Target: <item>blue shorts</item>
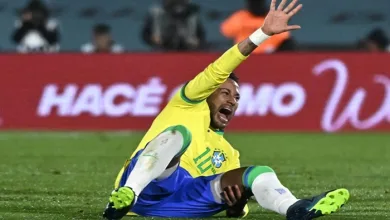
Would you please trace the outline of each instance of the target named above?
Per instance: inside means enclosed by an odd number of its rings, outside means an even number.
[[[142,216],[163,217],[199,218],[212,216],[226,209],[226,206],[220,201],[214,186],[214,184],[218,184],[221,174],[209,176],[193,178],[185,169],[179,166],[170,176],[162,180],[154,180],[142,191],[137,200],[136,204],[132,207],[131,211]],[[125,169],[122,177],[120,181],[120,186],[124,186],[129,175],[134,167],[139,156],[143,150],[140,150],[131,161],[129,165]]]

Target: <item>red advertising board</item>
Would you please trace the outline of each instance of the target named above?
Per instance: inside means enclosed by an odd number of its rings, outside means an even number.
[[[193,77],[215,59],[219,55],[196,53],[194,54],[146,54],[100,55],[64,54],[54,55],[0,55],[1,72],[0,77],[0,129],[85,130],[145,130],[180,85]],[[295,54],[261,55],[252,56],[236,70],[241,79],[241,97],[239,109],[228,129],[234,131],[324,131],[328,132],[347,131],[390,131],[390,54],[369,54],[339,53],[319,54],[299,53]]]

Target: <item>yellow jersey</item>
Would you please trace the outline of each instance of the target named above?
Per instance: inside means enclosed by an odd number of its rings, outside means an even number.
[[[149,142],[168,127],[181,124],[189,129],[192,135],[192,142],[180,160],[180,166],[187,170],[193,177],[203,176],[207,176],[225,172],[240,167],[239,152],[232,147],[223,137],[223,133],[209,129],[210,123],[210,111],[206,99],[223,83],[227,80],[230,74],[240,63],[246,59],[246,56],[242,55],[237,45],[235,45],[207,67],[207,68],[186,84],[177,92],[161,112],[155,119],[133,154],[132,157]]]

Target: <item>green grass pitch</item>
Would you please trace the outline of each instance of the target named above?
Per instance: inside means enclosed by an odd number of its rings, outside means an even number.
[[[38,133],[0,132],[0,219],[15,219],[19,220],[30,219],[99,219],[113,185],[116,174],[141,137],[141,133]],[[226,134],[226,138],[241,152],[242,165],[268,165],[274,168],[283,183],[299,197],[305,197],[338,187],[345,187],[351,190],[351,201],[341,212],[324,219],[390,219],[390,134],[268,134]],[[285,218],[259,208],[255,203],[251,203],[251,211],[247,219],[276,220]]]

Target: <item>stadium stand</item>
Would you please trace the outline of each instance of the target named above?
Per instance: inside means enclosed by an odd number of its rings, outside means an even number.
[[[54,0],[49,1],[54,17],[60,21],[62,32],[61,51],[79,51],[81,45],[89,40],[92,26],[100,21],[111,25],[114,38],[127,49],[133,51],[148,51],[149,49],[140,38],[140,32],[145,14],[151,5],[160,2],[156,0],[115,0],[111,1],[103,0]],[[365,0],[355,0],[353,5],[348,1],[329,0],[325,1],[319,0],[300,0],[304,5],[304,13],[300,13],[294,21],[302,26],[303,30],[293,33],[294,38],[305,47],[320,47],[325,44],[339,48],[348,47],[355,44],[357,40],[365,35],[372,29],[378,27],[389,29],[390,25],[390,16],[388,12],[390,5],[390,0],[376,0],[374,4],[367,5]],[[201,6],[202,17],[205,21],[208,41],[214,46],[210,49],[225,49],[232,43],[219,33],[219,26],[222,20],[236,10],[245,6],[245,2],[241,0],[222,0],[217,0],[200,0],[195,2]],[[0,23],[3,33],[11,33],[18,9],[22,8],[27,0],[14,0],[10,1],[0,0]],[[9,34],[1,34],[0,39],[0,47],[4,50],[12,50],[15,46],[11,43]]]

